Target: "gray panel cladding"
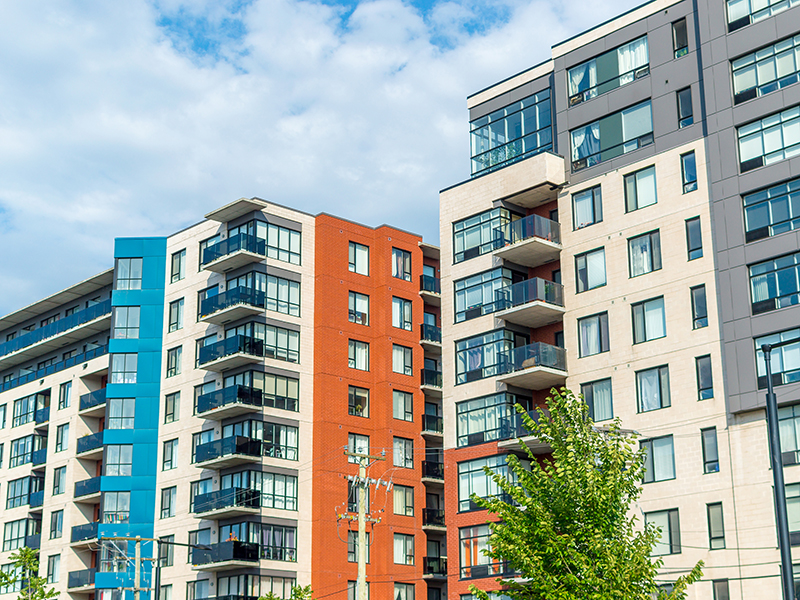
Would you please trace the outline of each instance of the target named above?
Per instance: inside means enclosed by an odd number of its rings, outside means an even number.
[[[535,94],[551,87],[552,83],[551,73],[543,76],[489,100],[474,107],[469,110],[469,118],[470,122],[487,115],[497,110]]]

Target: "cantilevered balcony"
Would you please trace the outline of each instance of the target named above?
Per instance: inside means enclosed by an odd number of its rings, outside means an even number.
[[[249,364],[259,363],[265,355],[263,340],[241,335],[236,335],[204,347],[200,348],[198,360],[199,366],[207,370],[219,372]]]
[[[444,509],[424,508],[423,511],[423,529],[437,531],[446,531],[445,514]]]
[[[252,288],[241,286],[229,289],[215,296],[208,297],[200,303],[198,316],[200,321],[221,325],[265,312],[266,305],[266,293]]]
[[[102,476],[98,476],[87,479],[76,481],[74,485],[74,494],[75,502],[78,503],[99,504],[101,493],[101,484]]]
[[[76,454],[78,458],[96,460],[102,458],[103,452],[103,440],[104,434],[103,431],[88,435],[78,438],[76,445]]]
[[[206,571],[225,571],[235,569],[248,568],[259,565],[259,544],[240,541],[226,541],[211,545],[208,549],[192,548],[192,569]]]
[[[261,492],[257,490],[246,488],[227,488],[196,496],[193,505],[193,511],[199,519],[223,519],[258,514],[260,510]]]
[[[266,253],[266,241],[245,233],[241,233],[230,237],[204,249],[201,259],[201,265],[202,269],[220,273],[224,273],[249,264],[264,261]]]
[[[226,419],[248,413],[260,412],[263,402],[263,394],[261,390],[254,388],[239,385],[235,385],[198,396],[196,403],[196,413],[204,418],[218,420]]]
[[[503,308],[495,316],[510,322],[533,328],[544,326],[562,320],[564,312],[563,299],[563,285],[538,278],[533,278],[498,290],[496,304]]]
[[[233,436],[198,445],[195,450],[195,464],[203,468],[222,469],[250,462],[259,462],[263,454],[263,441],[242,436]]]
[[[79,364],[86,363],[94,358],[105,356],[108,352],[108,345],[103,345],[62,361],[37,370],[30,372],[15,379],[3,382],[0,386],[0,392],[9,390],[33,381],[38,380],[50,375]],[[92,366],[87,370],[83,371],[82,376],[101,373],[108,370],[108,361],[105,360],[101,364]]]
[[[43,447],[39,449],[32,452],[32,463],[34,468],[45,465],[47,460],[47,440],[45,437],[42,443]]]
[[[444,481],[444,464],[439,462],[431,461],[422,461],[421,465],[422,467],[422,476],[421,480],[425,483],[442,485]]]
[[[99,521],[85,524],[73,526],[71,530],[70,542],[72,547],[87,547],[96,544],[98,535]]]
[[[421,369],[421,388],[426,394],[437,397],[441,397],[442,391],[442,373],[440,370],[428,369]]]
[[[420,275],[420,295],[423,299],[425,303],[436,306],[440,306],[441,302],[441,298],[440,279],[436,277],[428,275]]]
[[[106,400],[106,388],[103,388],[80,396],[79,405],[79,413],[81,416],[94,417],[99,417],[105,415]]]
[[[422,414],[422,435],[427,439],[441,439],[443,435],[443,419],[441,416],[426,414]]]
[[[442,335],[441,328],[434,325],[424,323],[420,325],[420,343],[426,351],[436,354],[441,354],[442,343],[441,345]]]
[[[49,422],[50,414],[50,406],[44,406],[46,407],[37,408],[34,414],[34,420],[37,428],[40,426],[45,426]]]
[[[43,506],[44,494],[44,490],[40,490],[36,492],[31,492],[29,495],[29,508],[33,511],[41,511]]]
[[[423,564],[423,577],[426,579],[446,579],[447,575],[447,557],[425,557]]]
[[[96,569],[84,569],[86,570],[74,571],[69,572],[68,577],[68,582],[67,586],[70,593],[80,592],[84,591],[88,592],[94,590],[94,586]]]
[[[500,372],[505,374],[499,376],[498,380],[504,383],[532,390],[548,389],[561,386],[565,383],[567,375],[566,368],[566,351],[562,348],[539,342],[516,348],[501,357]]]
[[[41,546],[41,534],[35,534],[31,535],[26,535],[25,538],[24,545],[29,548],[38,550]]]
[[[558,259],[561,250],[560,229],[559,223],[537,215],[530,216],[514,221],[503,227],[495,230],[496,247],[494,255],[517,264],[529,267],[535,267]]]
[[[518,413],[515,413],[499,418],[499,425],[498,448],[513,451],[521,451],[522,449],[520,442],[526,446],[535,454],[545,454],[550,452],[551,448],[549,444],[542,442],[532,434],[525,426],[522,415]],[[540,415],[538,410],[535,409],[527,412],[534,422],[538,422]]]

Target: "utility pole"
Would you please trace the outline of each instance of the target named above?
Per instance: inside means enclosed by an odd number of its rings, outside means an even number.
[[[135,567],[134,590],[134,600],[140,600],[141,568],[141,537],[137,536],[135,540]]]
[[[384,456],[376,456],[363,453],[344,451],[345,456],[357,458],[359,466],[358,485],[358,514],[357,518],[358,524],[357,544],[358,552],[358,569],[356,589],[357,593],[357,600],[367,600],[366,577],[366,555],[367,551],[366,536],[366,515],[367,493],[369,483],[367,479],[368,460],[385,460]],[[374,522],[378,520],[368,519]]]

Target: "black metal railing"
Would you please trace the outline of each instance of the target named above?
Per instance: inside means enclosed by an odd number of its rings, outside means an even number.
[[[441,343],[442,337],[442,332],[440,327],[433,325],[423,323],[420,327],[421,327],[421,341],[427,341],[432,342]]]
[[[102,476],[97,476],[91,478],[75,482],[74,487],[74,497],[81,497],[100,492]]]
[[[566,349],[540,342],[536,342],[531,344],[513,349],[500,355],[499,373],[504,374],[535,367],[547,367],[566,372]]]
[[[430,369],[421,369],[421,385],[425,385],[440,388],[442,387],[442,372],[438,370]]]
[[[243,455],[257,457],[262,456],[262,452],[263,441],[242,436],[232,436],[199,445],[195,448],[195,463],[201,463],[231,455]]]
[[[111,299],[99,303],[30,332],[21,335],[0,345],[0,357],[7,355],[44,340],[58,335],[76,327],[111,313]]]
[[[228,488],[204,494],[197,495],[194,500],[193,507],[193,512],[198,513],[203,513],[211,511],[230,507],[251,508],[260,508],[261,493],[257,490],[244,488]]]
[[[44,378],[44,377],[90,360],[108,353],[108,345],[103,345],[83,353],[35,371],[30,372],[18,378],[0,384],[0,391],[6,391],[12,389],[29,382]]]
[[[214,296],[209,297],[202,301],[199,308],[199,316],[204,317],[234,305],[245,304],[262,309],[266,307],[266,293],[255,289],[243,286],[232,288]]]
[[[561,244],[560,235],[560,223],[538,215],[528,215],[530,216],[510,222],[500,228],[495,229],[495,249],[500,249],[506,246],[532,238],[537,238],[552,242],[557,244]]]
[[[200,348],[198,359],[199,366],[235,354],[242,353],[260,357],[264,357],[264,344],[263,340],[258,339],[247,336],[236,335],[210,345]]]
[[[426,432],[443,433],[443,418],[440,416],[425,414],[423,414],[423,424],[422,430]]]
[[[50,407],[48,406],[46,407],[38,408],[35,412],[34,419],[36,424],[43,424],[49,422],[50,414]]]
[[[445,512],[443,509],[425,508],[423,510],[423,525],[439,526],[444,527],[446,526],[445,521]]]
[[[495,304],[497,310],[502,310],[527,304],[532,302],[539,301],[558,306],[563,306],[563,285],[539,278],[532,278],[497,290]]]
[[[420,290],[429,292],[437,294],[441,294],[440,279],[436,277],[428,275],[420,275]]]
[[[243,250],[258,254],[264,256],[266,255],[266,241],[245,233],[239,233],[204,249],[201,264],[204,266],[227,255],[238,251]]]
[[[79,410],[86,410],[106,403],[106,388],[103,388],[80,396],[79,406]]]
[[[239,541],[226,541],[215,544],[211,544],[208,549],[202,548],[192,548],[192,565],[203,565],[231,561],[239,561],[258,562],[259,558],[259,544]]]
[[[95,580],[96,569],[86,569],[84,570],[68,572],[68,588],[86,587],[94,584]]]
[[[73,543],[86,540],[96,539],[98,535],[98,530],[99,522],[94,522],[85,524],[73,526],[71,530],[71,542]]]
[[[444,464],[440,462],[428,461],[422,461],[422,477],[431,478],[433,479],[444,480]]]
[[[447,557],[425,557],[423,563],[423,574],[447,576]]]
[[[76,454],[80,454],[103,447],[103,431],[78,438],[76,446]]]
[[[201,414],[215,410],[231,404],[244,404],[252,406],[259,407],[263,405],[263,394],[261,390],[254,388],[238,385],[234,385],[212,392],[198,396],[197,398],[196,413]]]

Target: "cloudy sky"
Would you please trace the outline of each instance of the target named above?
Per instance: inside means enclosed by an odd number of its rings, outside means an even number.
[[[641,3],[636,0],[453,0],[302,1],[298,0],[0,0],[0,195],[0,314],[6,313],[111,266],[113,237],[168,234],[200,220],[206,212],[242,196],[257,196],[313,213],[325,211],[370,225],[389,223],[421,234],[438,244],[438,190],[469,177],[467,95],[549,58],[551,45]]]

